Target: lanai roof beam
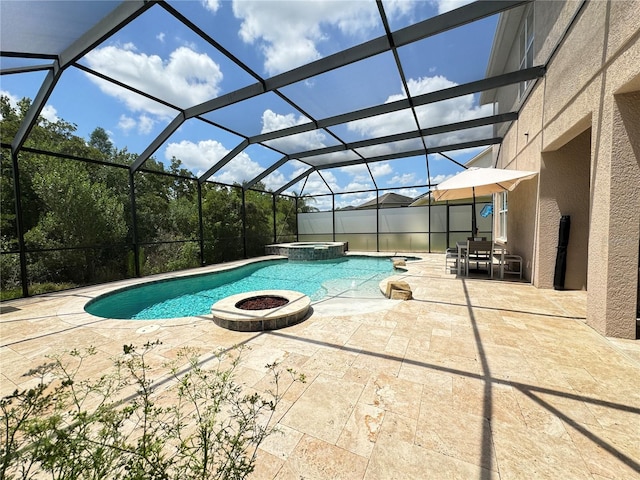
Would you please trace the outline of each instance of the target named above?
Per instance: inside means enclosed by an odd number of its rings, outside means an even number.
[[[539,78],[543,76],[545,71],[544,67],[538,66],[492,77],[412,97],[413,102],[415,106],[420,106],[466,95]],[[261,143],[267,141],[313,130],[317,128],[324,128],[367,118],[410,108],[409,100],[405,98],[400,100],[358,110],[318,120],[316,125],[309,123],[302,124],[249,137],[250,143]]]
[[[51,70],[47,75],[19,128],[12,142],[12,151],[15,153],[20,150],[33,127],[59,79],[62,73],[67,67],[124,26],[132,21],[153,5],[142,0],[133,0],[122,3],[74,42],[70,46],[60,53]]]

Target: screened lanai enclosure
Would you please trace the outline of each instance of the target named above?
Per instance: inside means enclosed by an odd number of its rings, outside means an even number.
[[[518,116],[518,107],[498,113],[497,104],[480,102],[492,90],[505,89],[518,93],[544,74],[545,65],[535,65],[527,55],[527,35],[521,38],[524,59],[519,69],[495,76],[485,75],[500,13],[512,9],[526,10],[528,1],[235,1],[0,1],[2,142],[2,230],[1,275],[3,299],[264,255],[265,245],[289,241],[324,240],[348,241],[351,249],[369,251],[440,252],[471,233],[472,200],[387,208],[382,199],[391,192],[412,199],[428,196],[431,187],[472,164],[475,157],[488,148],[499,149],[504,132]],[[484,197],[475,202],[481,235],[492,237],[492,216],[479,214],[493,199]]]

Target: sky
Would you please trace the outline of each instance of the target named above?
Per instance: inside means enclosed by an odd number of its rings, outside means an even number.
[[[258,75],[268,78],[385,34],[375,1],[191,0],[168,2]],[[257,80],[156,5],[79,60],[80,64],[185,109],[257,82]],[[407,97],[391,53],[386,53],[279,89],[300,111],[271,92],[203,115],[208,120],[249,136],[310,122],[308,116],[321,119]],[[179,111],[72,67],[65,70],[41,114],[49,120],[62,119],[77,126],[77,134],[87,140],[95,127],[105,128],[114,146],[139,155],[177,115]],[[411,94],[425,93],[483,78],[498,17],[491,17],[397,49]],[[327,184],[337,193],[379,188],[381,195],[390,187],[405,187],[395,192],[414,197],[426,192],[427,188],[410,188],[428,183],[425,155],[417,157],[323,170],[285,191],[309,194],[329,193]],[[201,175],[243,141],[240,136],[197,119],[187,120],[152,156],[168,164],[174,156],[196,175]],[[405,111],[333,126],[328,131],[315,130],[265,143],[286,154],[338,144],[335,135],[346,143],[416,129],[415,119]],[[479,106],[478,95],[470,95],[416,108],[421,128],[491,115],[492,105]],[[469,0],[382,0],[392,31],[464,5]],[[259,145],[251,145],[210,178],[227,184],[249,180],[283,157],[282,153]],[[46,74],[38,72],[0,76],[0,93],[15,102],[24,97],[34,98]],[[262,181],[269,188],[278,189],[310,167],[292,159]],[[437,154],[429,156],[430,180],[434,185],[461,169]],[[489,136],[486,129],[441,135],[428,140],[428,146]],[[362,203],[375,197],[375,191],[337,196],[336,207]],[[363,148],[359,153],[371,157],[389,152],[393,144]],[[483,149],[446,153],[462,164]],[[2,57],[2,69],[24,65],[26,60]],[[317,161],[358,158],[354,153],[340,152]],[[331,207],[329,197],[317,200],[318,208]]]

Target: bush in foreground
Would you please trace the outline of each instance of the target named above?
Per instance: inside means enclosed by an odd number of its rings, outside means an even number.
[[[125,344],[122,354],[113,360],[112,368],[97,379],[82,379],[83,366],[96,354],[95,349],[75,350],[51,358],[51,362],[28,373],[38,380],[33,388],[16,392],[0,400],[1,420],[0,479],[50,478],[55,480],[142,479],[184,480],[193,479],[243,479],[253,471],[258,447],[274,430],[271,419],[282,396],[283,371],[275,364],[265,366],[272,378],[273,388],[265,394],[249,391],[234,381],[234,373],[240,359],[241,348],[233,349],[234,355],[219,352],[205,359],[190,349],[181,350],[174,364],[163,367],[163,381],[153,381],[152,349],[160,343],[155,341],[140,348]],[[286,369],[291,381],[304,381],[304,377]]]

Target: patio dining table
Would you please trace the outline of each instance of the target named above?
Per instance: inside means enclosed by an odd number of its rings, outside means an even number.
[[[461,275],[462,260],[466,259],[467,253],[467,241],[460,241],[456,243],[458,256],[457,261],[457,275]],[[492,256],[498,259],[498,266],[501,267],[504,261],[504,256],[508,253],[506,248],[503,244],[493,243],[492,246]],[[500,279],[503,279],[503,269],[499,268],[500,275]]]

